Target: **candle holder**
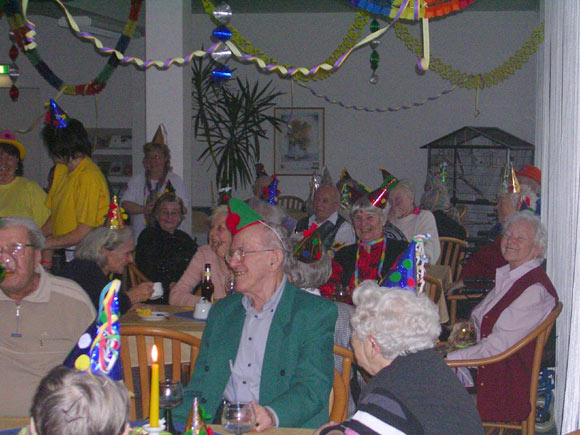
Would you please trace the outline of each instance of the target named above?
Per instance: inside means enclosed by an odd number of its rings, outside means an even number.
[[[150,427],[149,424],[143,425],[142,428],[149,434],[159,434],[165,430],[165,420],[160,418],[159,423],[159,427]]]

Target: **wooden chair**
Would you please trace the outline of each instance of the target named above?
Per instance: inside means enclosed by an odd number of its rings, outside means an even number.
[[[468,245],[466,241],[450,237],[440,237],[441,253],[437,264],[450,266],[451,270],[452,282],[455,282],[459,277],[461,272],[463,259],[465,255],[464,251]]]
[[[288,210],[293,210],[304,211],[305,207],[305,201],[298,197],[294,196],[279,196],[278,201],[278,205],[282,206]]]
[[[201,339],[182,332],[154,326],[121,326],[121,356],[124,382],[131,393],[135,392],[132,369],[133,365],[138,367],[141,396],[140,404],[141,412],[138,416],[136,398],[132,393],[130,400],[130,420],[145,419],[149,416],[150,385],[150,367],[149,358],[151,346],[146,343],[146,337],[152,337],[158,349],[159,379],[162,380],[170,378],[174,381],[180,381],[186,386],[193,372],[196,359],[200,349]],[[188,349],[189,357],[186,362],[182,362],[182,354],[183,348]],[[132,361],[130,346],[136,347],[137,361]],[[166,364],[171,364],[171,376],[165,374]],[[171,354],[171,360],[165,358],[167,353]]]
[[[461,294],[457,293],[457,294],[446,295],[446,299],[449,304],[450,308],[449,313],[449,319],[450,325],[454,325],[456,322],[457,309],[457,305],[458,301],[465,301],[469,300],[482,299],[485,295],[484,291],[479,293],[477,292],[475,293]]]
[[[428,295],[429,299],[437,305],[442,293],[442,282],[438,279],[432,277],[426,274],[424,277],[425,283],[424,292]]]
[[[503,361],[517,352],[531,342],[535,342],[535,346],[530,383],[530,399],[531,411],[528,417],[524,420],[520,422],[483,422],[484,427],[493,429],[488,432],[489,433],[498,428],[500,435],[504,433],[504,429],[516,429],[521,431],[523,435],[535,433],[535,422],[536,404],[539,374],[543,351],[551,330],[554,325],[556,320],[562,309],[562,304],[560,301],[550,314],[535,330],[505,351],[498,355],[486,358],[469,360],[445,361],[449,367],[471,367],[489,365]]]
[[[333,386],[330,394],[329,405],[329,421],[340,422],[346,420],[348,411],[348,388],[343,379],[343,375],[334,368],[334,375]]]
[[[128,289],[132,288],[137,285],[143,282],[151,282],[137,267],[133,262],[127,266],[128,280],[129,282]]]
[[[344,347],[338,345],[334,345],[333,353],[337,355],[342,357],[342,368],[340,373],[347,390],[347,398],[349,393],[350,387],[350,380],[352,371],[352,367],[354,360],[354,352]]]

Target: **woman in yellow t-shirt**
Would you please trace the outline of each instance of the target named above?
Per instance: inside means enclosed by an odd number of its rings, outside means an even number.
[[[36,182],[23,177],[23,160],[26,154],[25,146],[18,141],[13,133],[9,130],[0,131],[0,217],[11,216],[16,216],[30,218],[40,227],[45,223],[50,213],[45,204],[46,194]]]
[[[51,216],[43,227],[43,232],[47,238],[45,246],[47,252],[43,254],[43,265],[49,268],[53,249],[66,249],[67,261],[72,261],[74,248],[92,229],[103,224],[107,213],[110,200],[106,179],[98,167],[91,159],[92,148],[88,139],[88,135],[82,123],[74,119],[66,119],[66,126],[60,125],[56,122],[47,123],[42,131],[42,137],[51,157],[56,163],[53,181],[46,202],[51,212]]]

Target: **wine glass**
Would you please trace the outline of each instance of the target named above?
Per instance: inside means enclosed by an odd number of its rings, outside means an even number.
[[[222,418],[222,425],[226,431],[237,435],[250,432],[255,427],[256,419],[252,405],[241,403],[229,403],[224,403]]]
[[[174,428],[172,417],[172,409],[181,404],[183,400],[183,387],[181,382],[168,379],[164,381],[160,381],[160,387],[159,402],[160,408],[164,409],[165,413],[165,418],[167,427],[166,431],[176,435],[181,433]]]

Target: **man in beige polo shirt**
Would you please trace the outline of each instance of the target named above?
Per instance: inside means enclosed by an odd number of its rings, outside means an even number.
[[[45,241],[38,226],[29,219],[17,217],[0,218],[0,260],[7,274],[0,283],[0,374],[2,378],[0,392],[0,416],[29,416],[33,395],[40,381],[53,366],[60,365],[96,315],[93,305],[84,290],[72,281],[54,276],[44,271],[40,265],[41,251]]]

